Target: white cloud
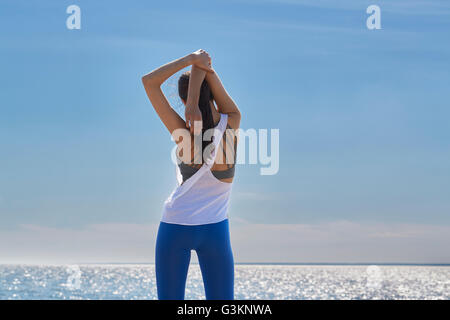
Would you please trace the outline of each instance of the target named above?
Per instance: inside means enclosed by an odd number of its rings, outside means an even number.
[[[345,221],[326,222],[311,224],[254,224],[239,218],[231,218],[231,230],[232,244],[236,262],[363,262],[450,263],[450,226],[410,224],[364,223]],[[31,225],[22,225],[17,231],[1,232],[0,237],[0,263],[71,263],[94,262],[154,262],[154,249],[158,224],[139,225],[135,224],[96,224],[81,229],[53,228]],[[197,261],[193,254],[193,262]]]
[[[70,263],[93,262],[147,262],[153,260],[153,247],[156,237],[157,225],[151,224],[146,225],[128,224],[94,224],[81,229],[59,228],[52,228],[34,225],[21,225],[17,231],[4,232],[0,233],[0,263]]]

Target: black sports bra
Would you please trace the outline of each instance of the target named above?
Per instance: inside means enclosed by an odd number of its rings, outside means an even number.
[[[182,162],[178,165],[183,179],[183,183],[185,181],[195,174],[199,169],[200,168],[193,167]],[[235,165],[233,164],[230,168],[223,170],[211,170],[212,174],[218,179],[220,180],[234,177],[235,171]]]

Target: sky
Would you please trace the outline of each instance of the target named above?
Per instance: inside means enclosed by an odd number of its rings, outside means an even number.
[[[274,175],[260,175],[261,164],[238,164],[229,213],[232,244],[236,262],[367,262],[450,263],[450,89],[450,3],[446,1],[283,0],[171,1],[42,1],[4,0],[0,2],[0,263],[153,262],[155,237],[163,203],[175,186],[175,171],[169,155],[174,145],[148,100],[141,83],[141,76],[161,65],[201,48],[209,51],[215,69],[242,112],[242,129],[279,129],[279,172]],[[381,8],[381,30],[368,30],[366,8],[374,3]],[[74,4],[81,8],[81,30],[66,29],[67,7]],[[183,111],[176,89],[177,74],[162,86],[175,110]]]

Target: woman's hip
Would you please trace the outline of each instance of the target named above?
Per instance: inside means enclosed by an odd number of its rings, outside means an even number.
[[[196,225],[188,225],[174,224],[161,221],[159,225],[156,243],[157,246],[162,244],[194,250],[206,243],[213,245],[223,244],[228,245],[230,241],[229,230],[229,224],[228,219],[226,219],[216,223]]]

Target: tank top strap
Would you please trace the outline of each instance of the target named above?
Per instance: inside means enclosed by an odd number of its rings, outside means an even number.
[[[220,114],[221,117],[218,124],[213,130],[214,130],[213,137],[213,150],[211,154],[211,156],[206,159],[205,158],[205,163],[209,168],[213,166],[216,157],[218,152],[218,150],[224,134],[226,130],[228,119],[228,114]]]

